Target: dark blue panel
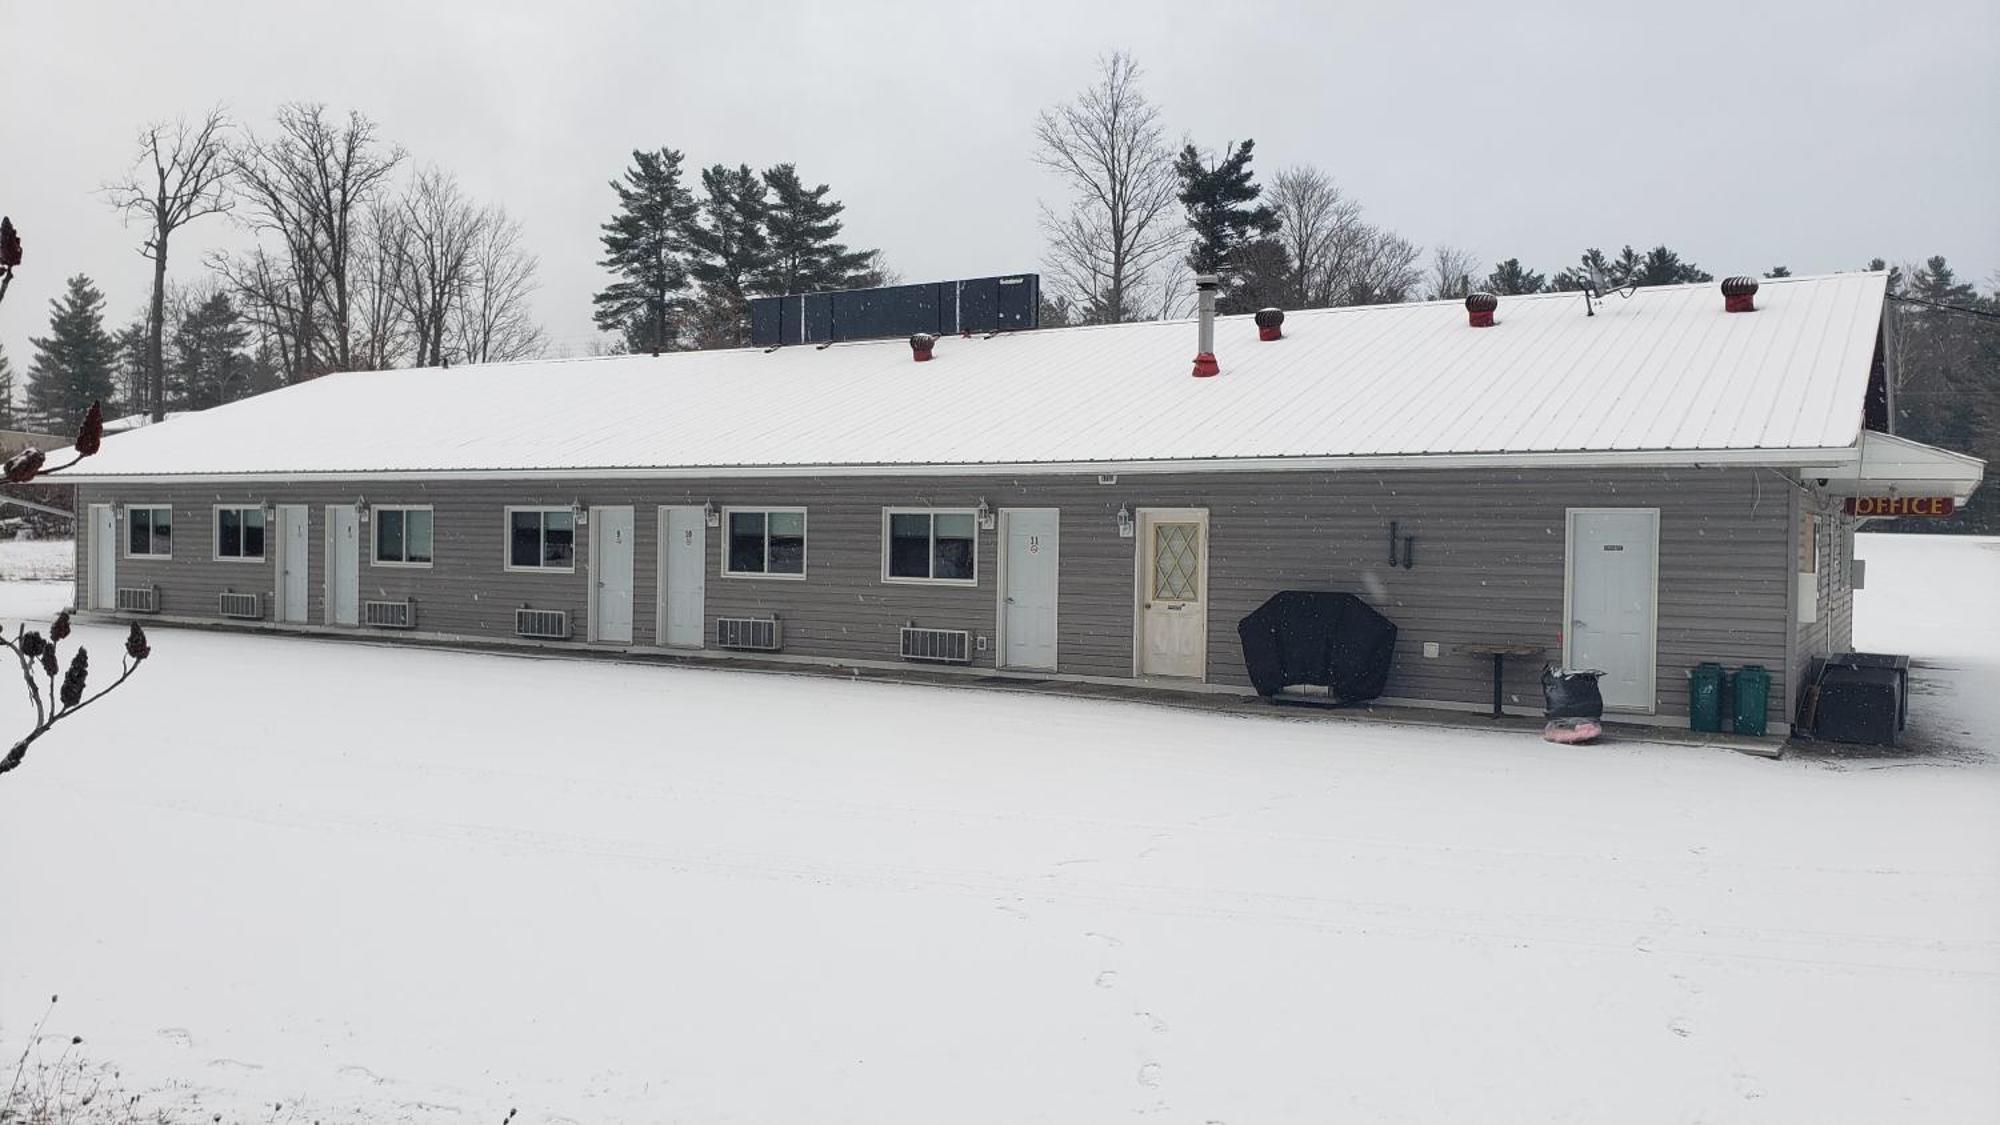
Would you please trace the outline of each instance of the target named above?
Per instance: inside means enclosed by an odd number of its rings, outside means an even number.
[[[994,330],[1009,331],[1037,328],[1039,309],[1038,276],[1032,274],[996,279],[997,305]]]
[[[996,330],[998,286],[994,278],[968,280],[957,283],[958,295],[958,326],[961,333],[989,333]]]
[[[775,347],[784,342],[781,332],[782,319],[780,305],[783,299],[778,297],[754,298],[748,302],[751,321],[751,341],[754,347]]]
[[[933,283],[851,291],[833,295],[833,338],[845,340],[893,337],[921,332],[936,333],[940,331],[939,285]]]
[[[821,343],[833,340],[832,294],[807,294],[802,298],[803,310],[803,329],[802,343]]]

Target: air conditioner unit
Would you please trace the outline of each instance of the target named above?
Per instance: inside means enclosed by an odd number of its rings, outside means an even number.
[[[146,587],[120,587],[115,590],[115,610],[126,612],[153,613],[159,612],[159,594],[157,585]]]
[[[369,627],[409,629],[416,625],[416,612],[413,598],[396,601],[363,601],[362,606],[362,624]]]
[[[760,651],[779,651],[782,643],[782,632],[779,620],[775,618],[741,618],[724,617],[716,619],[715,642],[718,648]]]
[[[247,619],[261,619],[263,615],[263,597],[256,593],[241,593],[225,591],[219,595],[219,614],[224,617]]]
[[[569,615],[566,611],[522,608],[516,610],[516,631],[519,636],[531,638],[564,640],[570,637]]]
[[[906,660],[925,662],[969,664],[972,657],[972,635],[969,631],[908,627],[901,628],[901,657]]]

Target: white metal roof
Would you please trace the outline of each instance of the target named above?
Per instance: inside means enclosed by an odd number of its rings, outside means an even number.
[[[1649,288],[1604,300],[1590,318],[1578,293],[1501,298],[1495,328],[1471,329],[1459,301],[1289,312],[1282,341],[1260,342],[1250,317],[1222,317],[1216,331],[1219,377],[1190,378],[1196,328],[1186,320],[941,339],[933,362],[915,363],[905,340],[810,346],[338,374],[123,435],[85,465],[81,480],[111,477],[306,477],[347,474],[928,471],[975,467],[1147,467],[1452,463],[1798,461],[1799,452],[1854,448],[1884,299],[1883,273],[1765,280],[1753,314],[1726,314],[1717,284]]]

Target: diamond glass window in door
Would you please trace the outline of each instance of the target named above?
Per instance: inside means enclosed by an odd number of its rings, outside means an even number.
[[[1199,545],[1200,525],[1192,523],[1161,523],[1154,526],[1153,599],[1167,601],[1193,601],[1199,597]]]

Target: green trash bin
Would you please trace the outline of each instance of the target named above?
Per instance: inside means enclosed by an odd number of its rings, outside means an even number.
[[[1718,662],[1702,662],[1689,671],[1689,721],[1691,731],[1720,732],[1722,728],[1723,698],[1723,668]]]
[[[1760,737],[1767,733],[1767,707],[1770,677],[1767,669],[1762,666],[1752,665],[1740,668],[1733,677],[1733,728],[1736,733]]]

